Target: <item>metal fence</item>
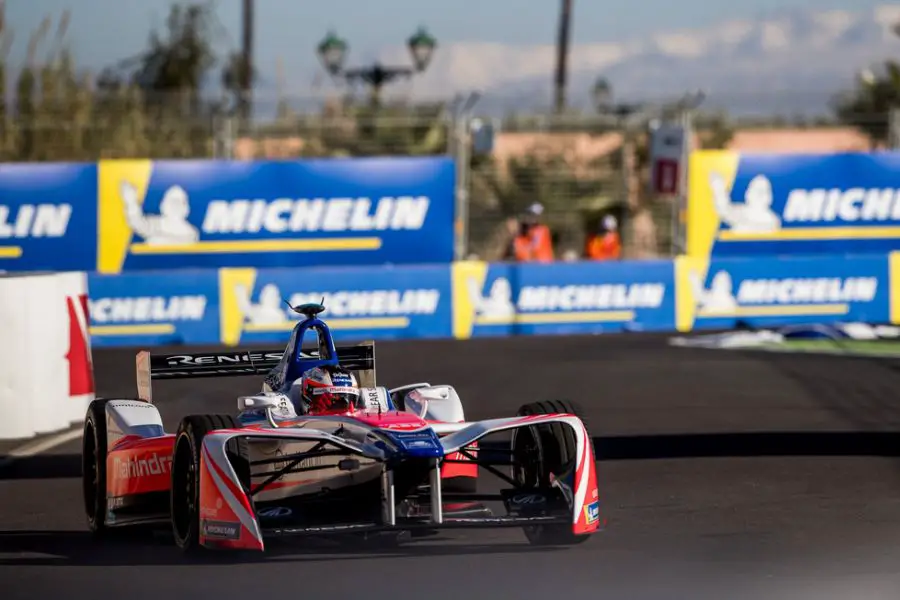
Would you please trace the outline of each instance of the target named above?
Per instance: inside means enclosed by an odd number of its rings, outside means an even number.
[[[473,111],[472,98],[413,105],[398,103],[377,107],[338,100],[322,103],[314,110],[293,111],[286,105],[276,105],[269,115],[246,122],[221,109],[228,103],[186,96],[156,99],[134,96],[128,89],[116,90],[99,99],[79,96],[78,87],[75,94],[20,107],[16,114],[0,105],[0,161],[87,161],[105,158],[229,158],[238,160],[388,155],[450,155],[457,161],[458,256],[502,260],[512,237],[516,218],[532,203],[544,205],[544,218],[553,233],[556,258],[581,258],[587,237],[606,214],[617,216],[623,243],[623,258],[643,258],[674,255],[682,250],[679,215],[684,198],[654,196],[649,188],[648,127],[652,122],[675,118],[686,122],[697,134],[698,146],[725,147],[738,132],[745,137],[762,130],[824,130],[836,127],[833,120],[809,118],[777,119],[750,118],[725,123],[721,117],[663,105],[624,113],[554,116],[539,115],[488,119]],[[868,114],[842,129],[858,132],[857,145],[877,137],[872,146],[897,144],[900,121],[885,114]],[[478,132],[485,123],[493,126],[493,145],[484,152]],[[856,150],[865,148],[838,146],[836,150]]]

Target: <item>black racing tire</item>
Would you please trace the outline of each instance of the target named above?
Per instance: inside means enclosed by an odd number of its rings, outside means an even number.
[[[170,496],[171,521],[176,545],[186,552],[194,552],[202,549],[200,542],[200,521],[199,498],[200,472],[200,454],[203,438],[209,433],[216,430],[238,428],[237,420],[230,415],[193,415],[183,418],[177,431],[173,450],[172,471],[172,482]],[[251,480],[248,445],[245,438],[230,441],[227,450],[228,457],[237,472],[242,488],[249,490]]]
[[[577,454],[577,441],[575,435],[567,425],[560,423],[538,425],[515,430],[513,440],[513,454],[516,465],[513,469],[513,477],[519,485],[525,488],[549,487],[550,483],[550,475],[558,476],[574,468]],[[543,546],[548,545],[564,546],[580,544],[588,540],[591,535],[577,535],[572,532],[570,525],[558,525],[523,526],[523,531],[531,544]],[[548,400],[523,405],[516,414],[521,416],[559,414],[565,413],[574,415],[584,420],[582,416],[583,412],[577,404],[563,400]]]
[[[108,399],[96,399],[89,404],[84,421],[82,445],[82,484],[84,508],[88,526],[93,536],[97,538],[108,537],[111,528],[106,525],[107,501],[107,477],[106,464],[107,450],[106,406]]]

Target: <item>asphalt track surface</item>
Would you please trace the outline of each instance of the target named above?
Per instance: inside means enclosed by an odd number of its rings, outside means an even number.
[[[296,540],[274,544],[260,560],[235,559],[223,554],[188,561],[164,536],[97,547],[87,536],[80,499],[78,441],[15,463],[0,475],[0,598],[62,598],[245,598],[249,597],[471,599],[607,598],[612,599],[739,598],[900,599],[900,441],[900,365],[888,361],[774,354],[755,354],[666,347],[665,337],[615,336],[378,343],[379,384],[392,385],[423,380],[456,384],[471,419],[511,415],[521,403],[546,398],[580,399],[596,444],[605,530],[580,547],[558,550],[532,550],[518,530],[456,532],[396,550],[365,550]],[[169,382],[154,388],[168,429],[184,414],[235,410],[235,394],[258,385],[256,380],[231,378],[212,382]],[[133,351],[100,351],[95,356],[99,394],[133,396]]]

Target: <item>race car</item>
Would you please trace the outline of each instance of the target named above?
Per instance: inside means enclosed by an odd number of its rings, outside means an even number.
[[[142,350],[136,357],[138,394],[136,399],[95,399],[85,417],[82,456],[85,511],[90,529],[98,537],[134,530],[136,525],[170,525],[177,546],[188,552],[203,548],[263,551],[268,537],[309,535],[422,536],[449,528],[520,527],[533,545],[573,545],[587,540],[601,525],[593,443],[574,405],[558,400],[523,405],[514,417],[466,422],[462,402],[453,386],[418,383],[390,389],[376,385],[374,342],[336,348],[327,324],[317,316],[325,309],[318,303],[293,309],[302,315],[283,350],[154,355]],[[184,417],[175,433],[167,433],[152,397],[152,380],[265,375],[262,391],[238,397],[238,414],[198,414]],[[296,411],[299,382],[310,385],[309,374],[324,367],[353,372],[359,399],[336,412]],[[501,487],[493,494],[477,489],[479,469],[497,476]],[[485,448],[482,439],[507,432],[511,440]],[[304,341],[314,337],[315,349],[304,349]]]

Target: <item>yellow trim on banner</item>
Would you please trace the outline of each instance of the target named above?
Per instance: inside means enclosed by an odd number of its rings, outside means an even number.
[[[124,325],[99,325],[90,327],[90,334],[102,336],[106,335],[113,336],[138,335],[155,335],[174,334],[176,329],[174,324],[169,323],[165,324]]]
[[[19,246],[4,246],[0,248],[0,259],[15,259],[20,258],[23,254],[23,248]]]
[[[722,231],[717,238],[724,241],[790,241],[823,240],[869,239],[894,238],[900,237],[900,227],[820,227],[818,228],[795,228],[763,233],[751,233],[727,231]]]
[[[900,324],[900,252],[893,252],[889,254],[889,294],[890,322],[893,324]]]
[[[245,240],[223,241],[202,241],[190,244],[170,244],[166,245],[139,243],[132,244],[130,248],[131,253],[138,255],[196,254],[215,253],[260,252],[290,252],[347,250],[351,251],[364,250],[377,250],[381,248],[383,241],[379,238],[348,238],[289,240]]]
[[[479,291],[483,289],[489,266],[486,262],[475,261],[453,262],[451,266],[452,286],[452,326],[453,336],[457,339],[468,339],[472,334],[473,328],[476,322],[475,315],[476,310],[470,292],[470,287]]]
[[[122,191],[123,187],[132,186],[138,206],[143,207],[153,170],[153,162],[149,160],[101,160],[98,164],[98,211],[97,270],[104,274],[120,274],[133,236],[126,217],[126,204]]]
[[[687,255],[694,257],[707,257],[711,254],[714,242],[720,229],[720,222],[714,203],[714,199],[710,182],[715,176],[722,179],[729,194],[733,188],[740,161],[740,154],[732,151],[694,151],[689,158],[689,169],[687,215]]]

